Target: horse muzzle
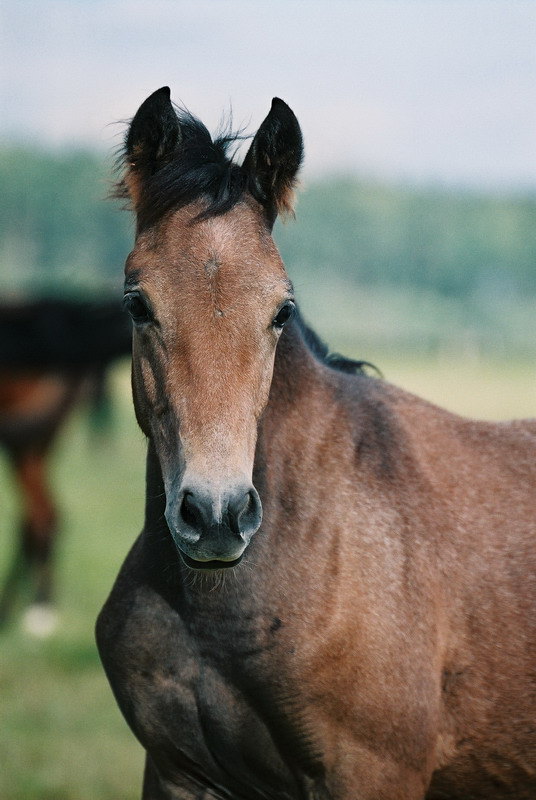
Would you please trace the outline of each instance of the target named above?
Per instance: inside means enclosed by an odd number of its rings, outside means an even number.
[[[224,569],[236,566],[240,561],[252,537],[259,528],[262,520],[262,508],[259,496],[256,490],[251,484],[238,486],[226,491],[211,491],[204,487],[189,484],[181,489],[176,498],[168,499],[165,515],[172,537],[182,559],[187,566],[193,569],[205,570]]]

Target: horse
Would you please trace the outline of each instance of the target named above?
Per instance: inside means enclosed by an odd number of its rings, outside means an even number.
[[[128,195],[137,219],[136,241],[125,266],[125,304],[133,320],[132,384],[135,413],[148,442],[144,524],[97,619],[96,638],[103,665],[120,710],[146,752],[142,794],[144,800],[495,800],[536,798],[536,420],[495,423],[465,419],[399,389],[342,357],[334,360],[297,311],[294,291],[271,234],[276,215],[293,213],[293,192],[302,157],[302,133],[293,111],[276,97],[241,162],[228,149],[234,139],[224,133],[213,140],[204,125],[185,110],[174,107],[166,86],[145,99],[128,127],[118,195]]]
[[[94,409],[104,409],[106,372],[112,361],[130,352],[130,326],[117,299],[88,302],[65,299],[42,298],[37,300],[5,302],[0,306],[0,444],[6,452],[22,502],[19,540],[0,595],[0,624],[6,624],[11,617],[24,585],[30,585],[30,604],[24,615],[24,627],[31,633],[44,636],[53,631],[57,621],[53,571],[54,553],[59,523],[57,503],[48,481],[48,462],[55,442],[70,413],[83,398],[90,398]]]

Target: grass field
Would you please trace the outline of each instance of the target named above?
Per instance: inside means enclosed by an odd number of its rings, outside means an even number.
[[[35,640],[24,634],[16,622],[0,634],[0,800],[128,800],[139,797],[143,754],[119,714],[99,663],[93,636],[94,621],[124,557],[142,522],[145,443],[133,420],[126,367],[115,374],[116,426],[106,442],[91,439],[84,416],[75,416],[63,434],[54,457],[53,478],[63,511],[63,528],[59,546],[58,577],[61,626],[48,641]],[[536,415],[536,371],[533,364],[439,361],[412,361],[376,357],[386,378],[462,414],[490,418]],[[0,463],[0,572],[4,571],[12,552],[16,504],[5,463]]]

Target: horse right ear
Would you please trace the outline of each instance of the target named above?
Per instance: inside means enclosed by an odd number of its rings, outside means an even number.
[[[282,100],[276,97],[272,102],[271,110],[254,137],[252,143],[243,163],[243,167],[249,178],[250,189],[254,197],[264,206],[271,225],[278,214],[293,215],[294,190],[297,174],[303,158],[303,140],[298,120],[288,105]]]
[[[169,87],[162,87],[149,96],[142,104],[133,118],[127,133],[125,144],[125,158],[127,169],[124,179],[124,186],[135,208],[137,207],[143,181],[162,167],[172,156],[176,150],[181,138],[180,128],[176,113],[171,102]]]

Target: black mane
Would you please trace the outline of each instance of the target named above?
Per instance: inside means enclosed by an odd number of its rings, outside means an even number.
[[[232,131],[230,123],[224,124],[221,132],[213,139],[204,124],[186,109],[175,109],[182,136],[163,166],[156,166],[151,156],[145,157],[141,152],[135,159],[136,170],[144,174],[143,190],[136,208],[140,230],[154,224],[168,212],[182,207],[198,199],[206,200],[206,206],[199,218],[205,218],[225,213],[239,202],[247,190],[252,191],[255,187],[250,187],[246,170],[234,161],[236,150],[229,155],[230,148],[248,137],[241,131]],[[119,159],[119,165],[122,169],[130,160],[129,151],[130,145],[128,132]],[[122,177],[116,185],[114,196],[122,198],[129,197],[126,179]]]
[[[381,373],[376,366],[365,360],[356,360],[349,358],[337,353],[332,353],[329,348],[313,329],[306,324],[300,312],[297,309],[295,317],[296,322],[309,349],[317,359],[326,365],[336,370],[350,374],[363,375],[367,374],[367,367],[381,376]]]

